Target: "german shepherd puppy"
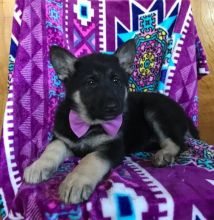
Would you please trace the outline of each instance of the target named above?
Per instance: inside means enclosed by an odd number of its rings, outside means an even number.
[[[75,155],[83,157],[71,173],[69,173],[59,187],[59,194],[61,199],[66,203],[71,203],[76,204],[88,199],[97,185],[108,172],[112,168],[121,163],[125,155],[138,151],[142,151],[155,146],[157,151],[154,156],[153,161],[154,166],[159,167],[165,166],[173,162],[175,158],[185,147],[184,140],[185,135],[189,134],[193,137],[198,138],[198,133],[192,122],[185,114],[182,108],[174,101],[163,95],[155,93],[127,93],[128,79],[128,75],[131,71],[135,54],[135,40],[129,40],[112,55],[108,55],[99,53],[77,58],[64,49],[56,46],[51,47],[50,54],[50,59],[53,66],[59,77],[64,83],[66,91],[66,96],[63,102],[59,106],[56,114],[54,130],[55,139],[48,145],[38,160],[24,170],[24,180],[29,183],[38,183],[49,178],[52,173],[53,173],[67,156]]]

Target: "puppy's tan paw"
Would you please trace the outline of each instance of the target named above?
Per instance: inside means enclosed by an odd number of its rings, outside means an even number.
[[[24,174],[24,178],[27,183],[38,183],[48,179],[55,169],[55,168],[42,161],[38,161],[40,160],[36,161],[31,165],[26,168],[25,167]]]
[[[154,156],[152,162],[154,166],[159,167],[164,167],[173,163],[174,163],[175,159],[175,156],[171,154],[164,149],[162,149],[158,151]]]
[[[59,190],[60,199],[66,203],[78,204],[79,203],[89,199],[95,187],[95,183],[93,181],[93,177],[90,178],[86,176],[78,174],[77,172],[73,172],[75,173],[70,173],[60,185]]]

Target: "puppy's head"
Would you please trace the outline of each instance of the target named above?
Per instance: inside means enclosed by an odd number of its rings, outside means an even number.
[[[125,101],[127,94],[128,74],[131,73],[131,65],[133,64],[135,53],[135,40],[129,40],[112,55],[100,54],[93,54],[79,58],[77,58],[67,51],[57,46],[51,46],[50,55],[51,62],[60,79],[64,82],[66,90],[66,101],[70,103],[72,109],[78,112],[80,116],[90,123],[101,120],[111,120],[123,112]]]

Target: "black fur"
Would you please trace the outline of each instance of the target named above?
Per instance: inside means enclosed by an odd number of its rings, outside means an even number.
[[[118,49],[114,55],[94,54],[84,57],[78,59],[63,49],[55,46],[51,47],[51,61],[56,71],[65,84],[66,92],[65,100],[60,104],[56,114],[54,131],[57,135],[68,139],[75,143],[75,147],[69,146],[75,155],[83,156],[88,153],[96,150],[100,153],[100,157],[107,159],[112,162],[112,167],[121,162],[125,154],[129,154],[137,151],[150,150],[155,146],[158,150],[161,141],[153,126],[153,122],[157,123],[165,137],[169,138],[183,150],[185,146],[184,141],[184,137],[188,132],[194,137],[198,138],[198,132],[191,121],[186,115],[181,107],[174,101],[163,95],[155,93],[130,93],[126,99],[126,95],[128,80],[128,73],[131,73],[130,65],[133,61],[134,51],[134,41],[129,41],[122,47]],[[74,100],[74,95],[78,90],[81,100],[87,111],[87,119],[91,125],[90,130],[81,139],[77,138],[70,128],[68,116],[71,109],[81,113],[78,102]],[[123,112],[123,123],[117,136],[111,140],[107,141],[96,147],[87,145],[87,143],[82,144],[82,140],[91,137],[99,138],[100,134],[106,134],[99,122],[99,121],[112,119]]]

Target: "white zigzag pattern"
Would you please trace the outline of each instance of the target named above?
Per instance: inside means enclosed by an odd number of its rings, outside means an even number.
[[[65,0],[65,25],[66,35],[65,33],[66,41],[67,49],[70,50],[69,38],[68,33],[68,18],[69,4],[68,6],[69,2],[68,0]]]
[[[186,15],[183,26],[182,27],[181,32],[182,36],[180,40],[179,40],[175,46],[175,50],[174,48],[175,53],[173,53],[172,59],[175,64],[175,66],[171,67],[168,68],[165,84],[165,89],[163,93],[168,96],[169,94],[170,88],[171,90],[172,79],[174,75],[174,72],[176,68],[177,62],[178,64],[178,59],[180,56],[180,55],[182,48],[183,43],[184,45],[184,40],[185,40],[188,29],[189,26],[192,19],[192,12],[191,7],[190,5]]]
[[[22,214],[15,212],[14,214],[12,210],[11,210],[8,216],[10,220],[21,220],[25,218],[21,215]]]
[[[22,22],[21,18],[22,12],[21,10],[16,10],[18,9],[18,5],[16,4],[15,3],[14,17],[14,18],[21,27],[21,20]]]
[[[15,162],[11,162],[15,159],[14,152],[14,132],[11,130],[14,128],[13,117],[13,78],[11,78],[11,81],[9,87],[8,94],[8,98],[5,109],[3,125],[3,132],[5,151],[6,157],[9,175],[11,183],[13,187],[14,193],[16,194],[20,185],[21,185],[21,177],[18,170],[16,170],[17,165]],[[18,10],[18,6],[16,3],[13,17],[21,27],[21,17],[22,14],[21,10]],[[15,44],[18,45],[18,41],[14,34],[12,33],[11,37]],[[14,61],[16,60],[13,57]]]
[[[7,163],[10,180],[13,187],[14,193],[16,194],[19,187],[21,183],[21,177],[18,170],[14,169],[17,167],[17,163],[11,161],[16,157],[12,154],[14,153],[14,144],[13,146],[14,140],[13,142],[14,136],[14,132],[11,130],[14,128],[13,117],[13,99],[12,101],[13,95],[13,78],[11,78],[11,82],[9,87],[8,100],[6,104],[5,112],[4,116],[3,129],[3,133],[5,150]]]
[[[105,52],[106,50],[106,5],[105,0],[99,0],[99,37],[100,43],[99,48],[100,52]]]
[[[154,194],[154,196],[158,199],[163,198],[167,201],[166,202],[162,202],[158,204],[159,210],[160,213],[165,212],[167,213],[166,216],[159,217],[159,220],[166,220],[173,219],[174,213],[174,202],[172,197],[170,194],[158,180],[154,178],[151,174],[139,165],[133,161],[132,160],[130,157],[126,157],[125,162],[128,166],[132,168],[135,172],[139,174],[143,181],[146,182],[150,189]]]
[[[192,212],[192,220],[200,219],[201,220],[207,220],[200,211],[195,205],[193,205]]]

